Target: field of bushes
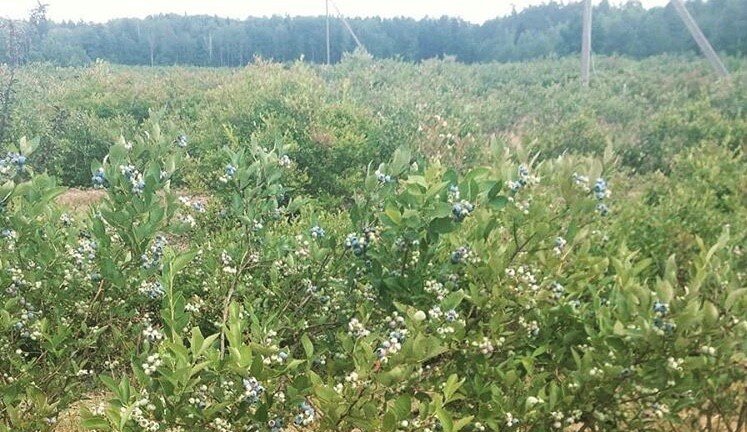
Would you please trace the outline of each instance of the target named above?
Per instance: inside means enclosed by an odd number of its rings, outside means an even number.
[[[717,82],[702,59],[661,56],[638,61],[614,57],[596,57],[591,88],[580,88],[577,58],[502,64],[464,65],[448,59],[414,64],[353,54],[334,67],[256,61],[243,69],[121,67],[102,62],[78,69],[34,64],[15,70],[0,145],[0,431],[521,431],[744,431],[747,420],[747,60],[727,58],[732,78]],[[0,67],[0,81],[4,86],[12,71]]]

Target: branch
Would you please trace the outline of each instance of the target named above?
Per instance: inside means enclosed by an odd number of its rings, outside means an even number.
[[[231,299],[235,291],[241,276],[244,271],[249,268],[250,261],[246,261],[249,254],[249,250],[247,249],[242,257],[241,263],[232,283],[224,302],[221,330],[221,341],[220,354],[222,359],[225,352],[225,328],[228,317]]]

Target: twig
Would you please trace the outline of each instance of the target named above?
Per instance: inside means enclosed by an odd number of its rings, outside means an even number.
[[[736,430],[739,431],[743,430],[743,428],[747,419],[747,402],[742,402]]]
[[[734,432],[730,426],[727,418],[722,411],[720,407],[713,399],[709,397],[708,399],[711,403],[718,413],[720,418],[718,420],[718,430],[720,430],[721,419],[725,420],[724,424],[728,432]]]
[[[100,295],[101,295],[103,291],[104,280],[103,277],[99,284],[98,289],[91,301],[85,315],[83,319],[83,322],[87,322],[87,320]]]
[[[229,290],[224,302],[221,331],[221,344],[220,353],[222,359],[225,352],[225,328],[228,317],[230,302],[242,274],[248,267],[247,257],[250,251],[247,249],[242,257],[241,263]]]
[[[366,387],[361,387],[355,400],[350,404],[339,418],[335,424],[335,429],[338,429],[339,426],[343,420],[343,419],[349,415],[353,408],[362,398],[365,388]]]

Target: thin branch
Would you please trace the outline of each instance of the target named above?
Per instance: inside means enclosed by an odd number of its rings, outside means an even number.
[[[221,359],[224,355],[225,351],[225,328],[228,317],[231,300],[242,274],[249,266],[252,260],[247,260],[250,251],[247,249],[242,257],[241,263],[232,283],[230,288],[224,301],[221,330],[221,345],[220,349]]]

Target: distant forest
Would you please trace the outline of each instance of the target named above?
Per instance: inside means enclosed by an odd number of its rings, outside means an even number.
[[[230,19],[208,16],[157,15],[141,19],[116,19],[103,24],[76,22],[51,22],[46,17],[46,6],[41,5],[24,21],[0,20],[0,63],[46,61],[61,65],[82,65],[98,59],[129,65],[168,65],[235,66],[244,65],[256,56],[279,61],[303,60],[318,63],[326,62],[325,17],[285,17]],[[451,55],[461,62],[515,61],[542,57],[567,55],[580,51],[582,3],[562,4],[551,2],[488,21],[480,25],[449,17],[416,20],[407,18],[349,18],[349,23],[370,54],[380,58],[397,58],[414,61]],[[664,53],[695,53],[697,47],[671,6],[645,9],[635,0],[616,7],[605,1],[594,8],[593,47],[596,54],[623,55],[637,58]],[[738,57],[747,53],[747,0],[687,1],[687,6],[717,51]],[[331,19],[331,57],[333,62],[339,61],[344,53],[355,49],[355,42],[339,19]]]

